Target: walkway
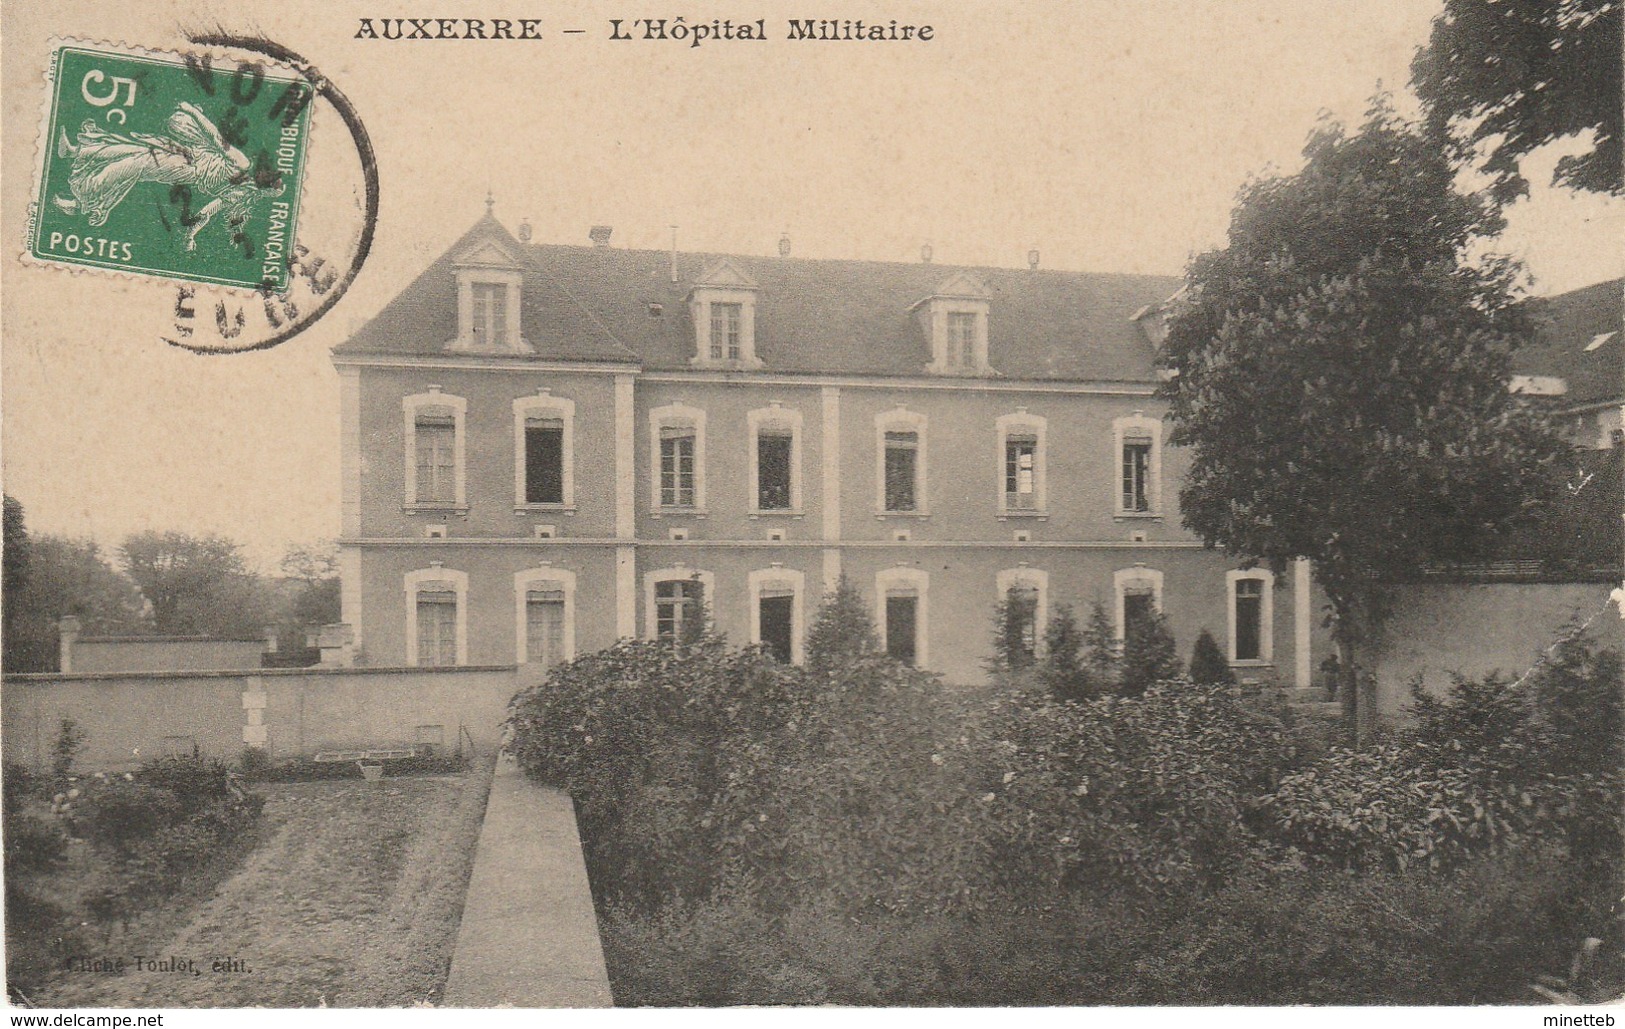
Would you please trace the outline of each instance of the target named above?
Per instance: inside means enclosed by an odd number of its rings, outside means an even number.
[[[486,811],[449,976],[440,1002],[443,1007],[606,1008],[613,1004],[571,799],[561,792],[540,787],[525,778],[511,758],[500,758]]]

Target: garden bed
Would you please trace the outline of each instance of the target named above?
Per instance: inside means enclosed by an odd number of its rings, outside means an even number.
[[[259,784],[253,788],[267,799],[253,849],[211,895],[199,898],[179,917],[143,912],[126,932],[116,933],[86,958],[124,960],[124,971],[63,970],[32,1002],[54,1006],[191,1007],[409,1006],[436,1002],[449,967],[490,780],[490,761],[482,761],[474,771],[458,775],[418,775],[368,783],[356,780]],[[137,956],[161,962],[158,970],[133,967]]]

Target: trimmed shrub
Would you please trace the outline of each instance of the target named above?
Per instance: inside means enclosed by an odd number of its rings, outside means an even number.
[[[1023,671],[1035,665],[1037,644],[1037,594],[1012,587],[995,605],[993,621],[994,654],[988,664],[989,670],[994,673]]]
[[[1124,639],[1120,691],[1126,697],[1139,696],[1154,684],[1179,678],[1182,671],[1177,655],[1175,641],[1164,616],[1160,612],[1154,611],[1131,627]]]
[[[1235,685],[1236,679],[1223,652],[1210,632],[1204,628],[1200,633],[1194,645],[1189,670],[1190,680],[1203,685]]]

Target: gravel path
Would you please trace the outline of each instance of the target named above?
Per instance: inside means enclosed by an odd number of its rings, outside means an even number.
[[[421,1005],[437,1001],[449,965],[490,778],[489,766],[465,775],[404,777],[371,784],[356,780],[257,786],[266,797],[264,841],[237,871],[152,958],[176,959],[181,971],[133,970],[134,955],[123,955],[128,970],[122,975],[75,974],[42,1002],[55,1006],[140,1007],[377,1007]]]

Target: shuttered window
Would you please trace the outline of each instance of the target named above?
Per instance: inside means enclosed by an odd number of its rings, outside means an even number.
[[[917,510],[917,477],[919,438],[916,432],[886,432],[884,438],[884,471],[885,479],[884,490],[885,510],[903,512]]]
[[[564,426],[561,418],[527,418],[525,425],[525,502],[532,504],[559,504],[564,502]]]
[[[455,418],[450,414],[426,412],[417,415],[414,427],[416,455],[416,502],[428,504],[450,504],[456,501],[455,466]]]
[[[420,590],[416,597],[418,647],[417,656],[419,666],[454,666],[457,662],[456,633],[457,611],[457,594],[449,590]]]

